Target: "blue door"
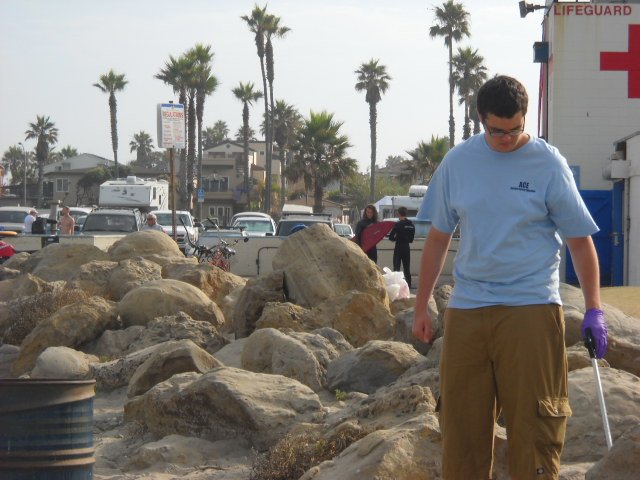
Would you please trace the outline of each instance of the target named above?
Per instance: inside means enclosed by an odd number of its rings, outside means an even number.
[[[612,280],[612,248],[611,243],[612,235],[612,191],[594,190],[582,190],[580,193],[589,211],[600,230],[592,236],[599,259],[600,277],[600,282],[601,286],[608,286],[613,285]],[[577,277],[569,251],[567,248],[565,279],[566,283],[577,285],[579,283]]]

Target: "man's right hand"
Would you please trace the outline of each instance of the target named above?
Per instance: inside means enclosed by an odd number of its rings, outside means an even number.
[[[423,311],[416,310],[413,324],[412,329],[412,333],[415,337],[421,341],[426,343],[430,343],[434,335],[432,318],[427,309]]]

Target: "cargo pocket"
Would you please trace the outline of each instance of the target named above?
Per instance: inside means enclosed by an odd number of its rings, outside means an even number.
[[[536,446],[537,452],[543,456],[550,455],[559,457],[564,440],[566,430],[567,418],[571,416],[572,412],[569,403],[568,397],[547,397],[538,400],[538,416],[540,420],[536,426]]]
[[[570,417],[572,413],[569,403],[568,397],[548,397],[538,400],[538,415],[541,417]]]

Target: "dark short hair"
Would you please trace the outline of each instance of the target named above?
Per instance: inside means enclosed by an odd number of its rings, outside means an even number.
[[[407,209],[405,206],[400,206],[398,209],[398,214],[406,217],[407,215],[408,210]]]
[[[519,112],[524,116],[527,112],[528,104],[528,95],[524,86],[516,79],[508,76],[500,75],[492,78],[485,83],[479,90],[477,96],[477,110],[480,117],[483,121],[489,113],[502,118],[511,118]]]

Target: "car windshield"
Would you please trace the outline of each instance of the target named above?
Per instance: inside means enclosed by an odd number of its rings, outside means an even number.
[[[302,224],[308,227],[320,223],[324,223],[331,227],[331,222],[327,221],[317,220],[308,220],[302,219],[296,220],[292,219],[289,221],[281,221],[278,228],[278,236],[288,236],[293,228],[298,225]]]
[[[172,213],[164,213],[160,214],[156,213],[157,223],[163,226],[172,226]],[[176,222],[177,226],[181,226],[182,224],[180,220],[188,227],[192,226],[191,217],[186,214],[176,214]]]
[[[243,227],[247,232],[270,233],[274,232],[273,226],[271,222],[267,220],[241,218],[235,221],[234,227]]]
[[[89,215],[85,221],[83,228],[83,231],[97,231],[120,232],[133,232],[137,230],[136,227],[135,217],[132,215]]]
[[[338,235],[352,235],[353,233],[351,228],[350,225],[341,224],[337,224],[335,225],[334,226],[335,230]]]

